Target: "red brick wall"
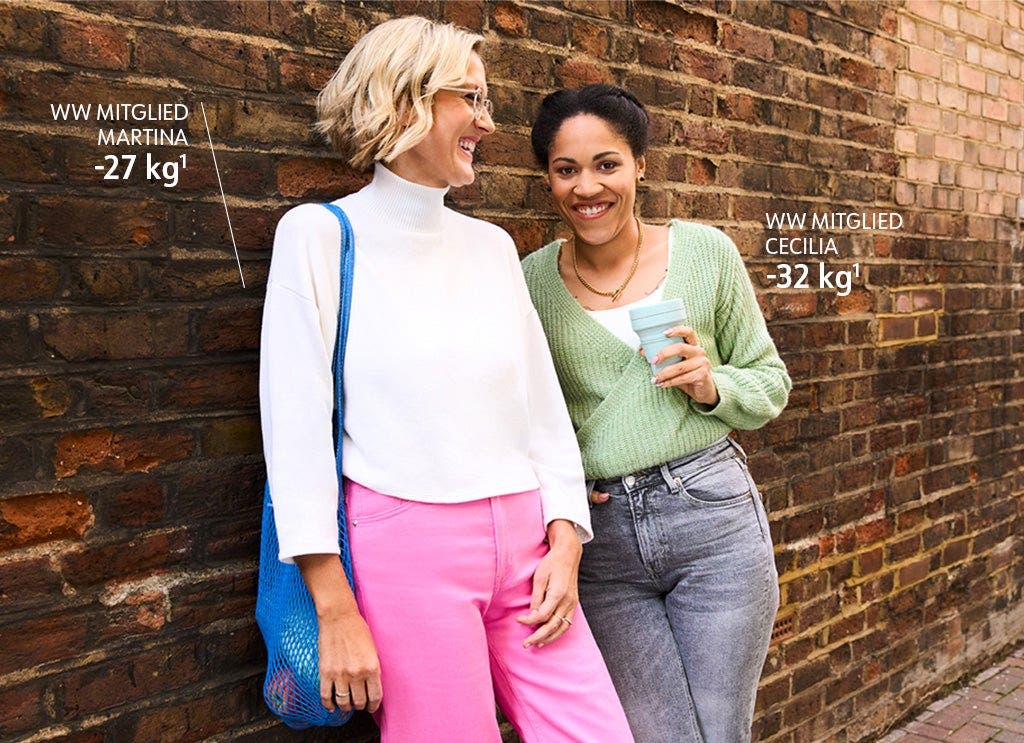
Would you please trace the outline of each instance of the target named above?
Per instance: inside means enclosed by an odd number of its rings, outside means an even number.
[[[322,739],[320,733],[290,734],[269,720],[259,699],[261,647],[252,619],[262,465],[256,405],[258,323],[274,223],[292,203],[347,194],[363,181],[341,165],[310,132],[313,97],[357,35],[397,12],[416,12],[482,30],[499,131],[481,146],[478,183],[451,195],[453,205],[508,227],[525,253],[558,229],[527,147],[530,118],[543,94],[556,86],[606,80],[624,83],[649,104],[655,123],[642,211],[653,222],[675,216],[719,224],[742,246],[770,326],[796,384],[787,412],[760,432],[740,435],[771,508],[784,599],[759,698],[756,729],[762,741],[868,740],[948,683],[1004,650],[1024,633],[1022,378],[1024,300],[1021,290],[1023,4],[1017,0],[783,3],[712,0],[678,5],[657,2],[157,3],[0,1],[0,607],[0,737],[104,741]],[[180,183],[170,190],[137,177],[111,183],[93,168],[111,148],[97,146],[95,124],[54,122],[50,103],[188,103],[188,147],[116,149],[189,158]],[[765,212],[899,212],[905,223],[898,232],[833,231],[838,254],[825,257],[830,269],[861,267],[852,292],[778,288],[776,264],[797,261],[765,253]],[[247,281],[241,287],[198,104],[205,103]],[[365,721],[339,738],[355,742],[373,737]]]

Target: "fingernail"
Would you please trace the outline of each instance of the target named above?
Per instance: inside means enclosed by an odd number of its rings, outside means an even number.
[[[655,376],[651,378],[651,383],[656,385],[659,384],[659,381],[657,377]]]

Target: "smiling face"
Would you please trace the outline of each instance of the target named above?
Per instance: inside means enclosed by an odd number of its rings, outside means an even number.
[[[561,215],[573,229],[578,243],[603,246],[618,239],[635,241],[634,212],[637,179],[645,167],[644,157],[635,158],[626,139],[601,118],[590,114],[581,114],[564,120],[553,139],[549,154],[548,172],[553,200]]]
[[[494,124],[486,110],[476,119],[473,110],[473,95],[443,90],[436,92],[433,102],[433,124],[427,136],[413,147],[394,158],[388,165],[391,170],[407,180],[423,185],[440,188],[451,186],[457,187],[471,184],[475,178],[473,167],[473,153],[481,138],[494,131]],[[451,87],[483,90],[486,97],[487,86],[484,65],[478,54],[473,52],[464,80]]]

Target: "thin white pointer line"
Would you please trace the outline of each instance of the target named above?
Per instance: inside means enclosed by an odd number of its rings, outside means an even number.
[[[245,288],[244,276],[236,244],[225,195],[213,145],[210,130],[205,112],[205,107],[201,101],[200,105],[203,116],[214,165],[225,211],[229,231],[240,275],[243,288]]]

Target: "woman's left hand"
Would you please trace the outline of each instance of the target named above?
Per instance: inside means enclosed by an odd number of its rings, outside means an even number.
[[[566,519],[556,519],[550,523],[547,530],[550,547],[549,552],[541,560],[533,577],[533,587],[529,613],[516,619],[521,623],[540,626],[522,643],[527,648],[534,645],[541,647],[553,641],[570,629],[578,601],[578,591],[577,582],[582,546],[574,525]]]
[[[671,344],[662,350],[649,361],[653,366],[668,358],[681,357],[682,361],[669,365],[655,374],[653,382],[662,388],[677,387],[697,402],[711,406],[718,405],[719,396],[711,371],[711,365],[704,350],[698,343],[696,332],[691,326],[675,326],[665,333],[666,336],[681,338],[683,342]]]

